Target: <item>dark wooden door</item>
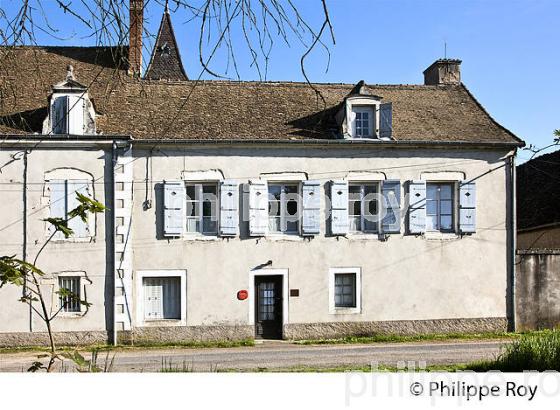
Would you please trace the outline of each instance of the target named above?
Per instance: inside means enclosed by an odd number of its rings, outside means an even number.
[[[255,277],[255,290],[256,294],[255,309],[255,337],[263,339],[282,339],[282,331],[283,319],[282,314],[283,310],[282,287],[282,276],[259,276]]]

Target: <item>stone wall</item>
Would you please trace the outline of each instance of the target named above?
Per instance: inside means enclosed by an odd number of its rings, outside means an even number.
[[[518,250],[517,255],[517,267],[515,293],[516,313],[516,327],[517,331],[560,327],[560,249],[554,250]]]
[[[55,332],[54,335],[55,344],[58,346],[77,346],[104,345],[109,343],[109,334],[105,331],[71,331],[69,332]],[[24,347],[47,346],[49,343],[48,334],[45,332],[13,332],[9,333],[0,333],[0,347],[7,347],[11,348]]]
[[[432,334],[469,333],[502,332],[507,331],[507,319],[499,317],[491,318],[454,319],[389,321],[377,322],[373,321],[365,322],[335,322],[323,323],[289,324],[284,327],[285,338],[295,340],[341,338],[349,336],[369,336],[377,334],[411,335]]]

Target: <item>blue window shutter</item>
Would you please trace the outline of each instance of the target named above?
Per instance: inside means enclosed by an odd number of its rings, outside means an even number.
[[[249,232],[251,236],[262,236],[267,234],[268,230],[268,193],[267,182],[258,180],[259,181],[250,181],[249,186]]]
[[[476,186],[475,182],[461,181],[459,192],[460,197],[459,200],[459,229],[461,233],[474,233],[476,230]]]
[[[320,233],[320,181],[308,180],[302,182],[302,236],[312,236]]]
[[[87,196],[89,196],[88,181],[86,180],[67,180],[67,213],[79,206],[79,202],[77,198],[77,193]],[[68,220],[68,227],[73,230],[73,237],[78,238],[85,238],[90,236],[88,223],[83,221],[79,216]],[[93,217],[92,215],[88,215],[88,217]]]
[[[425,181],[416,180],[409,182],[409,197],[408,220],[408,232],[414,234],[419,234],[425,232],[426,220],[426,185]]]
[[[185,223],[186,213],[185,207],[186,205],[186,189],[183,181],[164,181],[164,235],[168,237],[178,237],[182,235]]]
[[[220,185],[220,234],[223,236],[235,236],[238,232],[238,219],[239,221],[238,212],[238,183],[234,180],[223,180]]]
[[[50,198],[49,202],[50,218],[59,218],[66,219],[67,209],[66,181],[67,180],[50,180],[49,183]],[[54,237],[54,239],[62,239],[63,235],[59,231]],[[49,225],[49,232],[51,235],[54,231],[54,227],[51,225]]]
[[[382,184],[383,208],[384,216],[382,222],[382,233],[400,233],[400,221],[401,217],[400,206],[401,189],[400,180],[385,180]]]
[[[51,126],[53,134],[66,134],[68,131],[68,96],[60,96],[55,99],[52,104],[51,113]]]
[[[348,185],[346,181],[341,180],[337,181],[331,181],[331,233],[334,235],[344,235],[348,233]]]
[[[380,138],[392,138],[392,103],[381,103],[380,106]]]

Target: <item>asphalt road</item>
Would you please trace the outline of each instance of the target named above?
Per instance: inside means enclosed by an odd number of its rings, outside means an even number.
[[[114,360],[113,371],[120,372],[159,372],[164,368],[181,369],[185,368],[189,371],[202,372],[210,372],[220,370],[255,370],[264,369],[273,370],[292,369],[301,367],[330,368],[345,366],[364,366],[376,362],[384,366],[399,367],[404,362],[411,362],[415,366],[445,365],[470,362],[483,359],[492,359],[498,354],[504,341],[461,341],[459,342],[421,342],[413,343],[330,345],[310,346],[293,344],[285,342],[265,342],[254,347],[189,349],[150,349],[144,350],[136,349],[116,351]],[[28,352],[14,354],[0,353],[0,372],[18,372],[25,371],[33,361],[37,360],[37,353]],[[100,355],[99,364],[105,363],[105,353]],[[70,366],[63,371],[71,371]]]

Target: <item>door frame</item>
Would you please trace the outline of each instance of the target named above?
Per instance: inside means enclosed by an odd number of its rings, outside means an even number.
[[[254,326],[255,324],[255,303],[256,299],[255,294],[255,276],[282,276],[282,337],[284,337],[284,325],[288,323],[288,311],[289,313],[288,304],[289,289],[288,278],[288,269],[257,269],[249,272],[249,295],[248,299],[249,305],[248,319],[249,325]]]

